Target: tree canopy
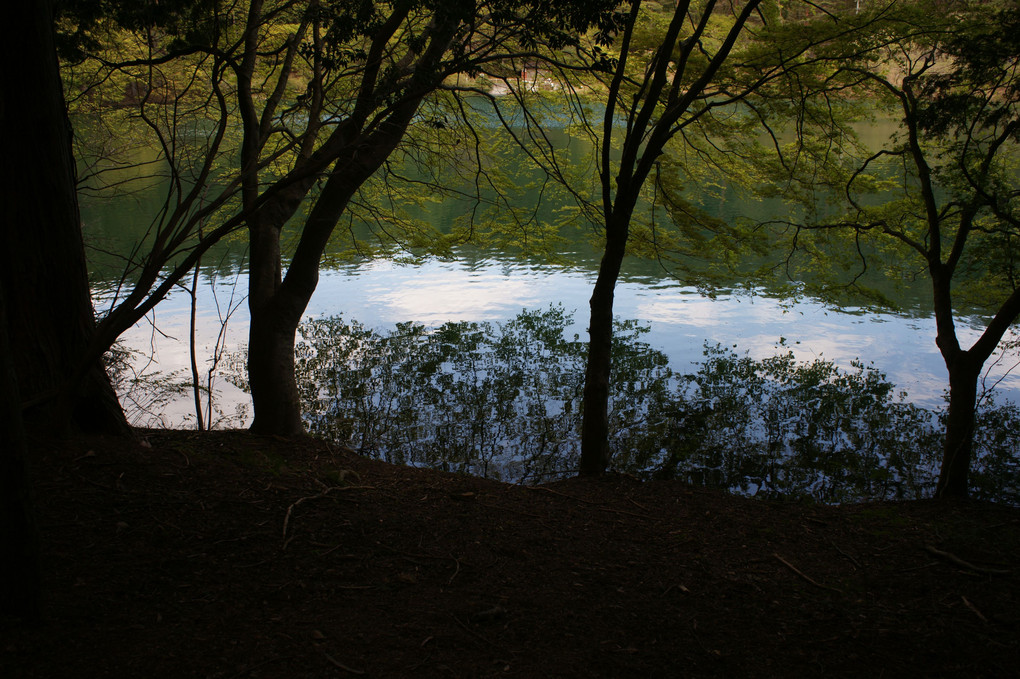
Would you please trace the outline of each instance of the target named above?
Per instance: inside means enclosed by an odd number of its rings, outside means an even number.
[[[487,133],[468,124],[486,100],[517,143],[600,238],[604,253],[591,304],[583,470],[599,474],[609,463],[606,405],[611,361],[613,292],[626,253],[650,254],[680,278],[710,287],[718,270],[736,271],[750,282],[780,270],[830,298],[867,292],[863,272],[879,270],[887,277],[928,277],[951,388],[942,492],[965,493],[976,376],[1020,312],[1015,276],[1018,14],[1015,3],[943,2],[933,14],[929,3],[720,1],[558,3],[539,0],[344,2],[324,0],[253,0],[242,4],[197,0],[145,4],[76,0],[62,5],[67,86],[80,121],[104,130],[83,183],[112,185],[125,157],[110,162],[109,149],[135,140],[157,154],[126,160],[165,178],[165,206],[131,256],[114,304],[99,324],[88,355],[96,357],[181,281],[215,242],[238,233],[250,243],[249,303],[251,322],[249,369],[258,430],[287,434],[303,430],[294,374],[294,334],[316,283],[328,243],[342,237],[359,252],[451,252],[452,245],[478,236],[478,205],[502,200],[509,230],[533,226],[501,191]],[[770,225],[722,220],[702,209],[711,175],[724,176],[800,206]],[[462,229],[439,233],[414,216],[432,196],[449,190],[474,201]],[[576,149],[558,148],[542,124],[557,108],[572,134],[589,140],[596,151],[578,164]],[[902,133],[877,145],[860,139],[855,126],[871,110],[901,121]],[[992,316],[978,342],[964,350],[956,333],[962,306],[982,308]],[[557,226],[541,224],[536,235],[547,253]],[[546,92],[527,78],[541,71],[554,85]],[[534,233],[511,236],[531,247]]]
[[[999,8],[963,1],[944,3],[944,12],[932,13],[926,3],[904,2],[874,10],[877,28],[860,54],[844,56],[822,87],[868,100],[879,112],[899,122],[899,132],[888,139],[863,143],[837,109],[803,127],[805,143],[795,145],[802,166],[788,175],[811,204],[806,219],[791,221],[785,230],[792,248],[806,253],[829,269],[821,278],[830,290],[861,291],[863,273],[876,268],[893,277],[925,276],[929,281],[937,331],[936,342],[949,370],[950,402],[938,496],[965,495],[972,444],[977,383],[983,366],[1020,314],[1020,298],[1014,273],[1018,227],[1017,145],[1020,140],[1018,10],[1013,2]],[[987,315],[978,338],[968,349],[961,345],[960,323],[976,309]]]

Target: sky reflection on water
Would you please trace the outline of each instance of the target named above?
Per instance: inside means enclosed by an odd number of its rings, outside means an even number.
[[[882,314],[840,313],[811,300],[793,302],[743,294],[725,294],[712,299],[662,280],[649,284],[623,282],[616,289],[616,314],[623,319],[638,319],[652,328],[645,341],[669,355],[673,368],[684,373],[700,360],[705,343],[721,343],[758,359],[790,349],[799,360],[828,359],[845,368],[858,357],[880,369],[919,406],[938,407],[946,384],[945,368],[934,342],[934,320]],[[588,302],[595,272],[513,264],[504,260],[429,262],[415,267],[383,260],[323,272],[307,312],[308,317],[341,315],[375,329],[389,329],[397,322],[414,321],[433,326],[449,321],[506,321],[525,309],[539,309],[560,302],[576,319],[572,331],[584,336]],[[155,322],[163,337],[145,322],[124,335],[125,344],[155,358],[148,370],[186,370],[188,365],[188,295],[178,292],[157,307]],[[198,338],[200,367],[213,347],[219,326],[211,285],[206,284],[199,293],[200,315]],[[247,307],[242,303],[228,326],[228,348],[238,351],[247,341]],[[163,411],[165,425],[186,426],[185,417],[191,410],[190,398],[184,398]],[[225,412],[233,413],[235,403],[248,400],[245,394],[220,379],[218,399]],[[1020,400],[1020,377],[1010,375],[998,388],[999,397]],[[233,279],[219,279],[216,288],[221,307],[226,305]],[[967,329],[961,334],[972,342],[977,333]],[[242,278],[237,289],[243,293],[246,281]],[[1000,367],[992,373],[999,376],[1005,369]]]

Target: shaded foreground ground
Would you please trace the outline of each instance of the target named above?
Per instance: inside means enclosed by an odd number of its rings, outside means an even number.
[[[668,482],[639,483],[627,477],[568,481],[528,488],[368,461],[312,440],[293,441],[238,432],[205,433],[140,431],[149,446],[98,438],[60,446],[41,444],[36,469],[45,554],[46,622],[36,629],[0,621],[0,677],[370,677],[985,676],[1013,676],[1020,664],[1020,509],[984,505],[878,504],[838,507],[756,501]]]

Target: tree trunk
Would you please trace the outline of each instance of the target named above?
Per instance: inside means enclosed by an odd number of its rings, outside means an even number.
[[[8,340],[5,306],[6,289],[0,286],[0,615],[14,615],[29,620],[38,618],[41,591],[39,565],[38,530],[35,518],[30,481],[27,470],[27,449],[13,359]]]
[[[0,155],[3,159],[0,182],[5,195],[2,205],[4,227],[0,233],[0,281],[7,295],[7,328],[15,363],[20,395],[25,401],[25,425],[51,433],[79,430],[125,433],[129,429],[100,358],[84,366],[86,352],[95,327],[77,201],[74,158],[71,151],[70,132],[54,44],[51,2],[20,3],[4,21],[0,43],[0,58],[7,65],[0,76],[0,122],[5,130]]]
[[[421,96],[405,101],[374,131],[350,143],[333,167],[302,228],[302,233],[285,278],[281,280],[282,265],[280,244],[281,222],[258,214],[250,223],[251,245],[249,308],[251,313],[248,368],[255,418],[251,427],[253,431],[288,436],[304,433],[300,397],[294,370],[295,337],[301,317],[317,286],[321,258],[338,221],[359,187],[380,168],[402,139],[421,100]]]
[[[967,352],[960,352],[949,361],[950,401],[946,424],[943,457],[938,484],[935,493],[936,499],[965,498],[968,493],[968,478],[973,452],[973,441],[977,396],[977,387],[982,362],[973,361]]]
[[[610,383],[613,333],[613,312],[615,288],[625,254],[629,223],[626,218],[619,223],[607,225],[605,248],[590,303],[589,342],[583,396],[580,472],[581,476],[595,476],[603,474],[609,466],[611,455],[609,444],[609,387]]]
[[[294,349],[296,329],[307,301],[286,303],[282,291],[282,266],[280,242],[281,229],[273,218],[258,213],[249,223],[251,254],[249,270],[249,305],[250,315],[248,361],[248,378],[253,401],[254,419],[251,427],[252,431],[287,436],[299,435],[304,432],[299,398],[294,369]]]
[[[304,433],[299,392],[296,380],[294,361],[295,340],[298,322],[307,300],[296,311],[292,308],[289,313],[278,309],[280,305],[278,297],[268,306],[252,311],[249,334],[248,373],[255,417],[251,426],[251,431],[287,436],[294,436]]]

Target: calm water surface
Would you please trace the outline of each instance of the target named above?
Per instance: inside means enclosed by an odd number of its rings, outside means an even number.
[[[916,403],[932,408],[941,404],[946,383],[945,367],[934,343],[935,324],[932,318],[866,312],[842,313],[810,300],[792,302],[743,293],[722,294],[712,299],[663,279],[645,280],[618,285],[615,313],[624,319],[638,319],[652,328],[646,340],[669,356],[675,370],[688,371],[699,360],[705,343],[720,343],[759,358],[790,350],[801,360],[825,358],[847,368],[854,358],[872,362]],[[558,302],[575,314],[575,332],[584,336],[588,300],[595,275],[594,270],[541,267],[493,259],[477,260],[430,263],[413,266],[382,260],[325,271],[307,311],[307,318],[341,314],[376,329],[388,329],[398,322],[412,320],[433,326],[449,321],[506,321],[525,309],[543,308]],[[188,332],[190,297],[178,291],[157,307],[154,315],[124,335],[124,343],[152,359],[139,358],[134,365],[148,374],[180,372],[181,379],[188,379]],[[236,275],[205,273],[199,292],[198,342],[200,370],[210,354],[220,328],[220,317],[229,305]],[[247,341],[247,309],[242,297],[247,282],[242,274],[233,293],[236,310],[227,327],[227,345],[230,350],[240,350]],[[167,426],[187,426],[192,407],[190,397],[184,397],[159,412]],[[247,395],[219,379],[216,397],[223,411],[233,413],[235,404],[247,402]],[[1020,377],[1007,374],[996,390],[999,397],[1020,400]],[[1016,359],[1009,356],[991,370],[990,381],[1003,376]],[[967,336],[976,338],[976,331],[964,331]]]
[[[652,263],[631,259],[618,287],[615,307],[618,317],[639,320],[652,328],[646,340],[669,356],[674,369],[685,373],[701,358],[705,343],[721,343],[758,359],[791,349],[799,360],[828,359],[845,368],[855,359],[871,362],[916,403],[928,407],[941,406],[947,383],[946,370],[934,342],[935,324],[926,305],[927,290],[922,283],[907,291],[884,291],[895,298],[902,312],[893,314],[853,309],[838,311],[810,299],[785,301],[763,294],[724,291],[711,299],[674,282]],[[436,325],[449,321],[506,321],[525,309],[537,309],[560,303],[575,315],[574,331],[584,337],[588,303],[597,267],[598,255],[587,245],[577,243],[570,267],[530,263],[502,254],[464,250],[457,261],[431,261],[415,266],[380,260],[341,266],[322,272],[319,285],[306,313],[310,317],[338,315],[383,331],[404,320]],[[92,275],[97,307],[101,312],[120,269],[104,252],[128,252],[166,199],[159,182],[151,182],[115,201],[83,197],[82,212],[86,238],[92,245]],[[203,263],[198,312],[199,365],[202,372],[221,328],[221,318],[232,299],[237,308],[227,327],[227,349],[238,352],[247,341],[247,308],[242,299],[247,283],[243,270],[243,243],[210,254]],[[188,346],[189,295],[180,290],[159,305],[151,317],[124,335],[124,345],[140,352],[134,368],[148,375],[178,373],[181,381],[190,380]],[[988,384],[1001,379],[996,389],[997,397],[1020,401],[1020,376],[1008,374],[1018,357],[1009,353],[989,370]],[[189,395],[157,412],[164,426],[185,426],[192,407]],[[248,402],[248,396],[220,379],[215,397],[226,412],[233,413],[235,404]],[[445,204],[436,206],[436,222],[446,221],[459,207]],[[977,336],[976,329],[961,329],[961,340],[969,345]],[[720,210],[738,210],[729,198],[720,201]],[[888,135],[889,129],[876,127],[872,134]]]

